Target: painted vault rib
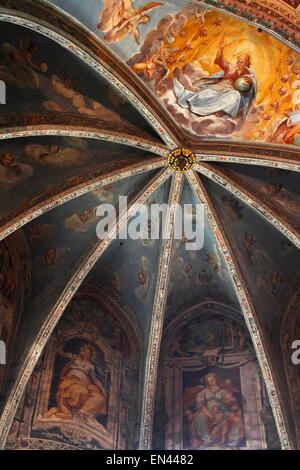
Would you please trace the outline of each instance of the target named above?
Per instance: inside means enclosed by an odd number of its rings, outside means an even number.
[[[11,139],[22,137],[45,136],[66,136],[87,138],[125,145],[145,150],[162,157],[167,157],[169,151],[168,147],[152,138],[137,128],[118,123],[114,123],[97,119],[79,116],[73,113],[29,112],[23,113],[2,115],[0,119],[0,140]],[[300,171],[300,165],[298,156],[299,151],[290,147],[284,149],[273,146],[255,146],[246,143],[218,142],[211,143],[203,142],[203,149],[196,146],[195,151],[198,161],[202,161],[247,164],[279,168],[296,171]],[[185,142],[189,149],[189,142]],[[209,151],[215,152],[211,155]]]
[[[144,384],[140,434],[140,449],[150,449],[152,440],[152,426],[154,409],[158,362],[166,302],[168,293],[171,256],[174,238],[174,228],[176,220],[176,208],[180,200],[183,186],[184,176],[180,173],[176,173],[173,177],[170,191],[169,202],[169,208],[167,216],[167,231],[169,238],[162,241],[157,273],[158,274],[154,296],[153,307],[148,345],[145,368],[144,379]]]
[[[299,154],[299,150],[290,148],[286,150],[281,148],[270,146],[258,147],[245,143],[241,143],[238,145],[233,145],[231,142],[219,144],[216,140],[213,145],[207,144],[203,145],[203,149],[197,148],[193,151],[195,154],[198,162],[205,161],[214,162],[231,163],[248,164],[260,166],[264,166],[284,169],[296,171],[300,171]]]
[[[79,115],[72,113],[58,113],[33,111],[26,113],[23,112],[2,114],[0,118],[0,141],[7,139],[12,139],[20,137],[28,137],[46,135],[53,136],[53,135],[77,137],[82,137],[109,142],[121,144],[148,151],[159,156],[167,156],[168,150],[166,146],[134,126],[129,126],[123,123],[106,121]]]
[[[176,146],[176,139],[171,131],[170,127],[167,123],[163,123],[160,117],[164,115],[163,108],[153,97],[150,101],[155,102],[158,112],[151,108],[151,102],[136,91],[141,88],[141,84],[136,87],[129,85],[129,79],[136,83],[137,81],[132,72],[128,69],[121,75],[120,66],[111,56],[108,60],[108,53],[97,39],[97,46],[94,35],[92,42],[86,46],[77,39],[75,34],[70,35],[72,28],[70,24],[70,20],[68,17],[68,32],[60,32],[67,29],[65,23],[66,19],[62,22],[62,15],[58,15],[56,11],[51,8],[51,11],[55,17],[59,17],[57,27],[47,23],[48,18],[38,19],[32,16],[19,11],[2,8],[0,3],[0,21],[4,21],[10,23],[14,23],[42,34],[73,53],[97,73],[106,79],[125,95],[128,100],[143,116],[154,129],[165,143],[170,147]],[[86,40],[86,30],[83,36],[82,31],[79,35],[81,40]],[[78,26],[73,24],[73,28],[78,29]],[[6,2],[2,2],[2,6],[6,4]],[[23,8],[20,3],[20,10]],[[106,61],[102,58],[106,56]]]
[[[191,135],[184,133],[158,100],[145,86],[141,80],[103,44],[103,42],[80,23],[65,13],[48,3],[36,2],[33,10],[30,0],[26,6],[18,0],[1,0],[0,5],[0,21],[15,23],[43,34],[69,50],[81,59],[120,90],[135,107],[145,118],[170,148],[181,145],[189,147],[195,153],[212,155],[213,157],[219,153],[226,155],[239,155],[243,156],[252,154],[254,159],[257,154],[270,156],[272,161],[272,155],[283,161],[287,159],[297,159],[298,151],[289,147],[257,143],[253,144],[240,142],[203,140],[201,143]],[[50,12],[54,17],[51,26],[48,22]],[[6,6],[15,10],[5,8],[1,9],[1,5]]]
[[[121,213],[116,222],[103,240],[96,245],[92,247],[87,256],[68,282],[66,286],[45,320],[39,332],[30,347],[25,359],[22,363],[20,370],[10,393],[2,414],[0,422],[0,444],[2,449],[5,445],[7,436],[19,403],[27,383],[43,349],[49,339],[52,332],[67,306],[82,283],[95,264],[112,241],[112,235],[120,230],[138,209],[139,206],[144,203],[153,192],[171,176],[171,170],[166,169],[161,171],[159,175],[153,178],[144,190],[139,194],[128,208],[128,212]]]
[[[288,357],[290,356],[290,346],[295,337],[295,331],[299,330],[299,316],[295,315],[295,311],[299,310],[300,292],[296,286],[295,294],[286,307],[282,320],[280,336],[283,353]],[[297,450],[300,445],[300,424],[296,417],[299,416],[300,404],[299,393],[299,389],[298,385],[299,381],[297,375],[297,369],[291,360],[285,360],[284,363],[285,372],[288,380],[287,381],[290,398],[293,419],[296,432],[296,437],[298,446]],[[295,285],[299,287],[299,279],[296,279]]]
[[[110,164],[104,163],[100,168],[81,177],[82,181],[76,182],[77,178],[71,178],[67,190],[65,182],[61,185],[63,190],[58,187],[55,194],[48,198],[49,194],[42,194],[33,198],[32,200],[26,203],[27,208],[22,205],[0,218],[0,225],[3,220],[5,225],[0,226],[0,241],[29,222],[52,209],[69,201],[98,188],[112,183],[124,178],[159,168],[165,166],[166,160],[161,158],[143,159],[136,157],[117,162],[113,162]]]
[[[104,40],[100,39],[96,33],[95,29],[89,25],[89,21],[86,21],[79,15],[75,21],[82,29],[89,31],[90,36],[93,36],[95,41],[101,43],[102,47],[109,50],[111,55],[118,61],[118,55],[112,47],[108,48],[107,47]],[[67,13],[68,9],[61,5],[58,7],[53,5],[54,2],[41,2],[46,8],[46,4],[53,9],[63,22],[67,17],[70,21],[74,21],[74,15],[76,18],[76,13],[72,12],[72,17],[70,13]],[[180,142],[186,146],[188,141],[192,142],[197,141],[192,135],[189,135],[178,128],[177,132]],[[285,43],[291,50],[296,47],[289,43],[282,36],[272,29],[270,30],[264,26],[263,23],[259,25],[277,39]],[[225,11],[222,12],[227,15],[235,17],[247,24],[252,24],[253,28],[253,22],[249,21],[246,16],[242,15],[240,19],[238,15],[233,14],[230,11],[230,7],[225,7]],[[208,3],[204,2],[201,2],[201,8],[206,7],[209,11],[217,10],[222,11],[222,8],[215,7],[218,2],[208,0]],[[169,122],[169,126],[177,126],[172,113],[167,110],[164,110],[165,117],[168,117]],[[193,0],[190,2],[182,2],[182,6],[186,6],[188,3],[198,5],[200,2]],[[149,87],[148,92],[147,92],[150,98],[155,100],[155,95]],[[142,87],[142,80],[138,77],[136,79]],[[166,2],[166,4],[171,6],[171,3]]]
[[[264,376],[283,448],[288,449],[292,447],[285,421],[284,413],[276,387],[276,381],[261,339],[261,334],[247,289],[234,259],[233,253],[204,188],[194,172],[188,172],[188,179],[197,196],[206,206],[208,218],[229,270],[250,332],[255,346]],[[157,119],[157,112],[146,106],[145,102],[128,84],[129,80],[113,72],[113,60],[105,62],[102,58],[94,59],[95,55],[86,51],[78,40],[71,41],[65,36],[58,33],[56,28],[19,13],[1,10],[0,21],[15,22],[39,32],[58,42],[82,59],[121,90],[153,127],[170,148],[174,147],[178,142],[171,126]],[[67,305],[80,285],[109,244],[109,240],[105,239],[90,253],[88,258],[70,280],[35,340],[14,386],[0,422],[0,441],[4,443],[12,420],[24,388],[43,348]],[[158,269],[158,276],[155,294],[145,376],[146,389],[143,403],[140,447],[146,449],[151,447],[151,433],[158,359],[168,284],[172,243],[167,241],[162,246]],[[300,171],[299,150],[268,145],[260,146],[228,142],[203,142],[196,152],[199,161],[217,161],[266,166]],[[98,187],[138,173],[166,165],[166,159],[151,159],[138,163],[132,162],[123,168],[100,175],[75,187],[71,185],[69,189],[50,198],[13,219],[0,230],[0,240],[36,217],[53,208]],[[0,132],[0,139],[6,139],[38,135],[68,135],[106,140],[148,150],[160,156],[166,156],[166,147],[145,138],[114,132],[115,123],[110,129],[65,125],[29,124],[5,127]],[[220,184],[226,183],[226,188],[261,214],[297,246],[300,247],[300,238],[286,221],[273,213],[271,209],[258,202],[252,194],[248,193],[229,178],[211,166],[203,164],[196,167],[197,170]],[[136,203],[142,203],[161,184],[169,177],[170,173],[167,169],[138,198]],[[177,174],[173,178],[170,199],[171,204],[179,201],[184,176]],[[174,229],[175,213],[171,205],[169,216],[169,231]],[[194,140],[183,137],[180,145],[188,145]],[[125,221],[121,216],[117,226],[119,228]],[[0,5],[10,4],[2,1]],[[213,177],[217,174],[220,181]]]
[[[287,450],[293,448],[293,444],[287,424],[281,397],[278,388],[276,377],[269,354],[264,345],[260,326],[257,319],[255,311],[244,280],[236,261],[233,252],[223,228],[203,185],[198,175],[193,171],[188,173],[188,179],[195,193],[199,199],[205,206],[207,217],[225,262],[232,278],[233,285],[235,289],[245,320],[247,326],[252,339],[265,382],[274,416],[275,421],[281,443],[282,449]]]
[[[206,176],[227,190],[252,208],[261,215],[277,229],[281,232],[298,248],[300,248],[300,234],[285,218],[277,214],[272,208],[258,200],[258,199],[252,192],[248,191],[217,168],[214,167],[209,164],[202,163],[200,166],[200,164],[196,165],[195,170]]]

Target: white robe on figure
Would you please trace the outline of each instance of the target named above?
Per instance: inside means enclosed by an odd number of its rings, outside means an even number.
[[[208,116],[222,111],[235,118],[240,110],[243,108],[243,117],[246,118],[251,108],[251,104],[255,98],[257,91],[257,84],[254,73],[250,71],[242,76],[250,77],[252,81],[252,85],[247,92],[241,92],[235,89],[229,80],[221,80],[224,75],[224,70],[208,77],[204,77],[203,81],[209,82],[199,86],[199,92],[188,90],[174,77],[174,92],[177,98],[178,105],[183,108],[188,108],[193,113],[200,116]]]

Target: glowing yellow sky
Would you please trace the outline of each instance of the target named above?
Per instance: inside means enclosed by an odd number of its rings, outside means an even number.
[[[286,46],[264,32],[258,32],[256,28],[233,18],[226,17],[216,12],[210,12],[206,14],[204,23],[199,19],[190,19],[183,29],[187,33],[185,37],[178,36],[172,44],[165,43],[166,48],[178,47],[180,50],[171,54],[176,58],[176,63],[168,65],[170,77],[175,67],[183,67],[188,63],[192,64],[194,68],[202,71],[209,75],[221,70],[213,63],[219,48],[219,43],[222,38],[229,44],[224,48],[225,58],[229,61],[235,60],[236,56],[242,52],[249,53],[251,60],[251,69],[255,74],[258,84],[258,92],[255,105],[263,108],[259,116],[259,122],[241,136],[246,139],[257,138],[265,138],[271,134],[278,123],[284,116],[284,111],[295,106],[295,98],[299,99],[300,89],[298,93],[295,87],[297,76],[294,71],[300,67],[300,57]],[[208,35],[197,38],[198,33],[204,27]],[[282,97],[277,91],[286,89],[286,93]],[[192,49],[188,51],[183,50],[186,45],[190,45]],[[221,20],[221,25],[215,23]],[[270,105],[275,102],[275,108]],[[284,83],[282,79],[289,79]]]

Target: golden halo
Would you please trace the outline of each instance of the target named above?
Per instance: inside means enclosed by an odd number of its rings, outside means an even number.
[[[182,172],[192,169],[196,162],[196,158],[194,154],[189,150],[184,148],[177,148],[168,154],[168,164],[171,169],[175,171]]]

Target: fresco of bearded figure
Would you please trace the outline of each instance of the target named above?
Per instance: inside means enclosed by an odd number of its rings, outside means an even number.
[[[228,62],[224,57],[223,51],[227,44],[223,39],[219,44],[219,50],[215,59],[215,62],[222,70],[210,76],[196,81],[192,85],[198,85],[200,91],[192,91],[187,89],[174,77],[174,91],[178,101],[178,105],[184,108],[189,108],[191,112],[200,116],[206,116],[216,114],[220,117],[229,117],[236,118],[241,111],[244,121],[251,109],[256,96],[257,89],[257,85],[254,73],[250,69],[250,57],[247,53],[242,53],[237,56],[236,62]]]

